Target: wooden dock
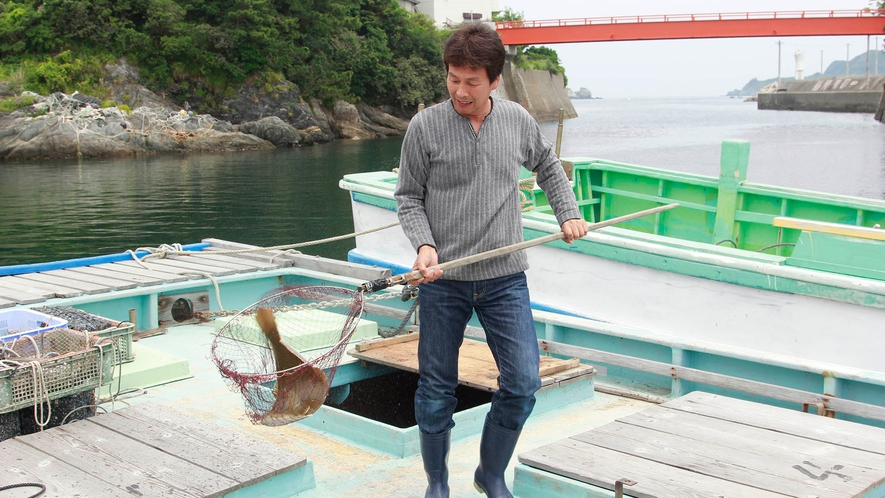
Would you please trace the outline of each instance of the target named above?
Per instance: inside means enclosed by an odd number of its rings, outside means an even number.
[[[701,392],[693,393],[623,418],[595,429],[519,454],[514,493],[523,496],[609,496],[617,481],[625,479],[624,494],[639,498],[674,497],[759,497],[880,498],[885,496],[885,429],[810,414]]]
[[[165,405],[146,403],[103,414],[54,428],[0,442],[0,455],[4,455],[0,473],[0,486],[29,482],[46,485],[46,497],[74,497],[107,498],[125,496],[219,497],[224,496],[289,496],[314,486],[313,468],[309,461],[277,446],[184,414]],[[37,489],[27,488],[28,493],[14,496],[32,496]]]
[[[76,266],[24,274],[0,276],[0,309],[23,305],[33,305],[55,298],[66,298],[120,291],[143,287],[245,273],[295,267],[373,280],[391,275],[389,270],[277,250],[265,251],[255,246],[216,239],[206,239],[201,242],[210,244],[208,248],[185,255],[171,255],[164,258],[151,258],[144,261],[143,265],[133,259],[97,264]],[[217,254],[229,250],[247,250],[254,251],[235,254]]]

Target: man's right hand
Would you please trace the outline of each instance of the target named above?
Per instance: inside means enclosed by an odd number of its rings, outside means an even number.
[[[414,285],[419,285],[423,283],[428,283],[436,280],[442,276],[443,271],[436,267],[438,264],[438,255],[436,249],[432,246],[428,245],[424,245],[419,248],[417,257],[413,266],[413,270],[419,270],[424,277],[412,280],[409,282]]]

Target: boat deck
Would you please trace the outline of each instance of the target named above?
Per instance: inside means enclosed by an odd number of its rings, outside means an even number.
[[[544,490],[552,490],[568,481],[575,493],[560,496],[610,496],[590,491],[614,490],[616,481],[623,480],[623,492],[638,498],[674,496],[828,497],[885,497],[885,430],[868,426],[701,392],[695,392],[604,425],[520,454],[515,492],[524,496],[545,496]]]
[[[334,266],[327,263],[325,258],[275,250],[264,251],[255,246],[216,239],[204,239],[209,246],[202,251],[196,251],[189,255],[172,255],[162,258],[149,258],[141,264],[134,259],[128,259],[56,269],[13,275],[0,276],[0,308],[8,308],[20,305],[32,305],[56,298],[64,299],[178,282],[267,270],[272,270],[293,267],[331,272]],[[367,280],[380,278],[381,269],[360,271],[355,265],[350,265],[349,272],[354,276],[361,276]],[[230,253],[224,251],[245,251],[252,252]]]
[[[244,496],[286,496],[280,491],[295,492],[314,487],[312,467],[306,458],[264,441],[203,421],[161,404],[146,403],[0,442],[0,452],[8,464],[14,455],[14,466],[0,466],[0,483],[39,482],[46,486],[47,496],[87,496],[95,498],[130,496],[212,497],[235,495],[240,490]]]

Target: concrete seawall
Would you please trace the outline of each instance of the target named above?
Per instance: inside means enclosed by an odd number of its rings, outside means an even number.
[[[885,75],[869,76],[848,76],[784,82],[780,90],[773,93],[758,93],[757,98],[757,108],[761,110],[787,110],[862,113],[875,113],[882,97],[885,83]]]
[[[559,109],[563,109],[565,118],[575,118],[577,114],[567,93],[562,75],[539,70],[526,70],[514,68],[509,62],[505,65],[501,83],[495,91],[492,96],[517,102],[524,106],[538,122],[557,121],[559,118]]]

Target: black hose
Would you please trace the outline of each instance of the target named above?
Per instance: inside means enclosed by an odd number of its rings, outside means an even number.
[[[46,490],[46,486],[40,483],[19,483],[2,486],[0,486],[0,492],[11,489],[25,487],[39,487],[40,491],[33,495],[27,498],[35,498],[43,494]]]

